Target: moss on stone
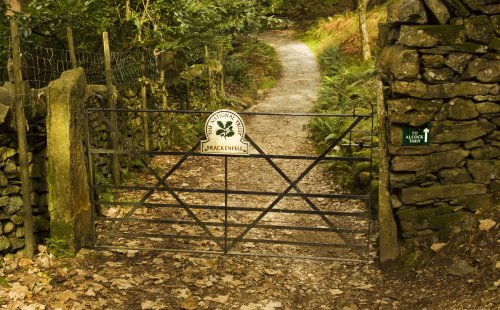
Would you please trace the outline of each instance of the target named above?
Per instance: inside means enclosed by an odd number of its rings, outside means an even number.
[[[457,224],[461,219],[463,215],[459,212],[453,212],[453,207],[448,205],[444,205],[432,208],[421,208],[401,209],[397,212],[403,231],[408,232],[414,230],[423,230],[427,229],[440,230],[446,230],[445,234],[449,236],[449,231],[453,225]]]
[[[402,25],[398,42],[404,45],[415,47],[432,47],[438,45],[457,45],[465,43],[465,28],[461,25]]]
[[[74,236],[74,228],[72,224],[70,223],[65,222],[61,221],[51,221],[50,226],[50,235],[52,239],[56,240],[60,240],[66,244],[66,246],[74,252],[75,250],[73,242]]]

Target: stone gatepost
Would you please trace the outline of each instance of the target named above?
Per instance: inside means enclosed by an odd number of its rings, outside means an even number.
[[[380,40],[383,48],[378,58],[378,65],[385,88],[385,107],[388,116],[386,134],[388,141],[391,205],[397,220],[400,235],[407,245],[449,241],[451,236],[477,229],[481,213],[498,211],[500,179],[500,5],[497,0],[395,0],[389,8],[388,23],[380,26]]]
[[[48,177],[48,203],[50,215],[50,237],[59,240],[64,240],[70,249],[77,251],[83,246],[91,244],[93,232],[91,225],[91,208],[89,186],[85,162],[83,140],[85,136],[83,123],[84,119],[83,111],[86,86],[85,74],[83,69],[79,68],[62,73],[61,78],[49,84],[48,94],[47,133]]]

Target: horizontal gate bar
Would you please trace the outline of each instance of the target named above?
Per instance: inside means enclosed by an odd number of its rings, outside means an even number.
[[[257,253],[233,252],[225,253],[221,251],[210,251],[175,249],[166,248],[140,247],[126,247],[114,246],[98,245],[93,248],[99,250],[132,251],[164,252],[177,253],[195,254],[202,255],[220,255],[222,254],[230,256],[262,257],[269,258],[295,259],[302,260],[327,261],[333,261],[347,263],[367,263],[366,259],[364,260],[359,259],[339,258],[336,257],[318,256],[290,255],[269,254]],[[368,262],[372,262],[371,260]]]
[[[291,245],[306,246],[317,247],[340,248],[350,248],[354,247],[361,248],[366,245],[350,245],[333,243],[315,242],[292,241],[284,240],[259,239],[249,238],[240,238],[239,241],[249,243],[272,244],[281,245]],[[187,235],[165,234],[130,233],[114,232],[104,231],[106,232],[97,232],[97,236],[117,237],[129,239],[134,238],[144,238],[171,239],[178,239],[201,240],[213,241],[212,238],[208,238],[204,236],[191,236]],[[215,237],[215,240],[224,241],[225,237]],[[239,238],[227,238],[228,241],[233,241]]]
[[[274,159],[306,160],[316,160],[318,156],[290,155],[284,155],[272,154],[268,155],[254,154],[245,155],[231,154],[211,154],[196,152],[168,151],[156,151],[122,150],[105,149],[99,148],[100,149],[93,148],[90,150],[92,154],[119,154],[126,155],[135,154],[156,155],[160,155],[181,156],[186,155],[196,157],[226,157],[251,158]],[[327,156],[322,159],[322,161],[346,161],[365,162],[369,162],[371,158],[365,157],[341,157]]]
[[[331,194],[309,193],[287,193],[283,196],[292,197],[302,197],[325,198],[353,199],[358,200],[369,200],[370,195],[339,194]],[[227,194],[232,195],[240,195],[263,196],[277,196],[283,194],[282,192],[253,191],[235,190],[228,190]],[[175,188],[171,187],[170,190],[177,192],[190,193],[220,194],[225,194],[226,192],[225,190],[213,189],[197,189],[179,188]],[[97,185],[93,188],[97,189],[108,190],[106,189],[127,190],[148,190],[151,188],[146,186],[104,185]],[[158,188],[157,191],[162,192],[169,191],[162,188]]]
[[[280,112],[258,112],[242,111],[237,113],[240,115],[261,116],[280,116],[303,117],[345,117],[352,118],[354,117],[371,118],[373,114],[358,114],[354,113],[346,114],[324,113],[302,113]],[[160,113],[183,114],[211,114],[216,111],[194,110],[176,110],[160,109],[156,110],[148,109],[138,109],[110,108],[87,108],[87,112],[119,112],[142,113]]]
[[[369,211],[360,212],[323,211],[307,210],[295,210],[287,209],[274,208],[269,213],[301,214],[320,215],[332,215],[344,217],[352,217],[367,218],[369,214]],[[155,203],[127,202],[96,201],[95,200],[96,205],[105,206],[124,206],[141,207],[152,208],[156,207],[165,208],[183,208],[177,204]],[[193,205],[187,204],[185,205],[191,209],[212,210],[216,210],[225,211],[225,206],[205,205]],[[228,206],[229,212],[234,211],[262,212],[266,208],[246,207],[242,207]]]
[[[277,230],[288,230],[305,231],[328,232],[334,232],[358,234],[367,234],[369,230],[360,230],[336,228],[319,227],[301,226],[275,225],[259,224],[254,228]],[[96,217],[95,220],[101,222],[115,222],[140,223],[163,224],[195,225],[198,223],[192,221],[169,219],[149,219],[127,218],[116,218],[100,217]],[[202,222],[205,226],[220,227],[225,227],[224,222]],[[247,224],[227,222],[226,227],[247,227]]]

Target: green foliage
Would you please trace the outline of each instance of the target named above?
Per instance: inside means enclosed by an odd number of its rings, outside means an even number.
[[[113,27],[115,11],[114,7],[110,5],[110,1],[92,0],[81,1],[71,0],[32,0],[27,3],[22,14],[18,14],[17,18],[20,25],[20,30],[24,37],[39,44],[52,46],[61,49],[67,49],[66,36],[66,27],[70,26],[74,29],[75,41],[78,49],[97,49],[100,45],[100,41],[101,33],[107,29]]]
[[[194,142],[198,140],[202,135],[204,127],[204,123],[201,118],[191,115],[181,114],[175,116],[174,120],[171,122],[169,146],[177,149],[186,150],[192,146]]]
[[[232,58],[228,58],[224,64],[224,68],[225,80],[226,83],[234,83],[242,85],[247,83],[249,79],[249,64],[241,60]]]
[[[236,88],[236,93],[242,92],[244,97],[249,98],[251,101],[255,99],[259,90],[266,90],[273,86],[281,75],[282,70],[282,66],[276,51],[270,46],[264,43],[254,40],[246,38],[239,38],[243,41],[236,45],[233,51],[226,59],[224,63],[224,70],[227,87],[230,92]]]
[[[303,39],[316,51],[320,53],[333,46],[339,49],[343,54],[361,58],[361,39],[359,27],[359,15],[354,9],[353,11],[347,11],[330,15],[326,18],[315,21],[313,25],[302,35]],[[370,45],[373,51],[377,50],[378,27],[379,23],[385,22],[387,18],[387,6],[384,4],[374,6],[366,13],[367,27]]]
[[[323,79],[320,91],[320,96],[315,108],[316,112],[325,113],[348,114],[371,114],[375,99],[375,71],[372,63],[359,61],[342,55],[337,47],[331,47],[324,50],[319,56],[319,60],[323,75]],[[332,140],[339,136],[352,122],[353,118],[324,117],[312,119],[309,125],[313,139],[319,151],[323,150],[331,144]],[[328,164],[330,169],[335,170],[335,178],[343,185],[354,189],[367,188],[370,183],[370,166],[365,163],[360,163],[339,161]],[[354,131],[345,137],[338,148],[336,155],[347,157],[370,157],[371,150],[362,146],[371,144],[371,122],[365,121],[356,127]]]
[[[282,0],[282,12],[286,15],[296,18],[304,19],[311,18],[316,18],[319,16],[323,16],[331,12],[335,7],[339,1],[337,0]]]
[[[73,257],[74,255],[73,251],[72,251],[68,245],[65,240],[58,239],[52,238],[46,238],[45,240],[47,247],[48,251],[56,257],[59,258],[64,258]]]
[[[316,111],[321,112],[351,114],[355,112],[359,114],[370,114],[375,100],[375,86],[374,81],[375,70],[372,62],[363,62],[353,59],[341,55],[338,48],[332,47],[327,49],[319,56],[319,60],[323,74],[323,79],[320,91],[320,97],[315,107]],[[312,129],[315,134],[315,141],[320,145],[327,143],[329,139],[343,131],[348,126],[348,121],[336,118],[330,118],[325,120],[314,120],[312,124]]]
[[[27,3],[23,12],[15,16],[21,26],[21,32],[32,41],[43,42],[48,46],[56,46],[66,49],[66,26],[72,26],[78,48],[94,51],[101,50],[101,33],[107,30],[110,34],[113,46],[119,50],[140,47],[151,51],[156,48],[162,51],[184,49],[188,54],[198,50],[206,44],[217,44],[225,37],[236,34],[254,33],[274,20],[273,13],[280,4],[281,0],[222,0],[217,2],[205,0],[133,0],[123,1],[99,0],[32,0]]]

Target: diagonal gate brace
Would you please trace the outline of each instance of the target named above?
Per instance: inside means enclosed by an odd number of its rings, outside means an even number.
[[[101,111],[103,120],[110,129],[116,132],[119,138],[123,143],[126,146],[131,150],[134,155],[136,155],[145,166],[153,175],[158,181],[157,185],[154,188],[153,193],[161,184],[168,191],[182,208],[188,213],[190,217],[194,219],[197,225],[202,228],[212,241],[214,242],[223,250],[225,249],[225,245],[220,242],[207,227],[196,215],[184,202],[170,186],[166,183],[166,179],[174,172],[172,171],[169,175],[168,171],[164,178],[160,177],[154,169],[145,161],[142,158],[137,150],[130,146],[126,139],[117,128],[113,125],[109,119],[105,116],[104,111]],[[186,160],[189,155],[186,155],[175,165],[176,169]],[[193,148],[193,149],[198,148],[199,143]]]
[[[305,195],[300,196],[313,210],[317,211],[324,222],[330,227],[332,231],[335,231],[344,242],[352,249],[356,252],[356,247],[352,243],[343,233],[339,232],[335,224],[328,219],[325,215],[321,213],[321,209]],[[264,157],[267,162],[271,165],[290,186],[292,186],[295,191],[300,194],[304,194],[301,189],[297,185],[297,183],[294,183],[284,172],[272,159],[268,157]],[[246,135],[246,140],[248,140],[255,149],[262,155],[266,155],[264,151],[253,141],[250,136]]]
[[[358,116],[349,127],[334,140],[331,145],[304,170],[295,181],[292,182],[271,204],[242,232],[228,246],[226,250],[229,251],[247,235],[249,231],[255,227],[262,219],[264,217],[283,199],[292,189],[296,187],[299,182],[315,167],[324,159],[337,144],[341,142],[343,138],[357,126],[362,120],[366,118],[365,116]]]

